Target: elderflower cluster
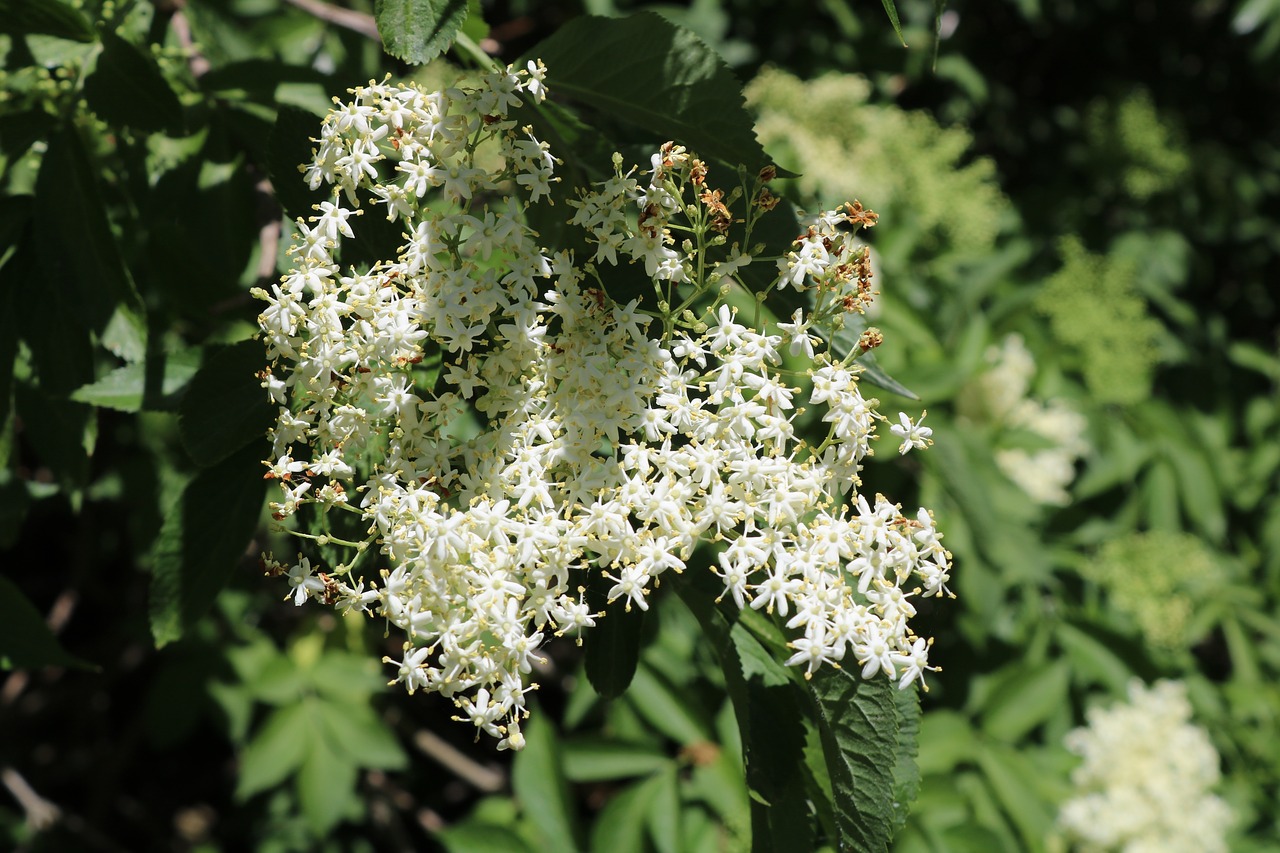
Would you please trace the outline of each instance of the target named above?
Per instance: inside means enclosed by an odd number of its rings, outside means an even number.
[[[1000,471],[1040,504],[1063,506],[1071,502],[1067,488],[1075,478],[1077,461],[1090,449],[1085,439],[1086,419],[1061,399],[1042,401],[1029,396],[1036,369],[1034,358],[1020,335],[1010,333],[1000,345],[990,347],[985,356],[990,368],[975,380],[974,394],[966,396],[968,411],[1002,426],[1030,434],[1038,444],[1032,447],[1005,447],[996,450],[995,459]]]
[[[710,189],[705,164],[678,146],[665,144],[644,173],[634,169],[577,192],[571,219],[596,249],[591,260],[541,246],[526,213],[548,199],[559,161],[509,111],[545,95],[542,64],[490,74],[471,87],[428,93],[411,86],[370,83],[328,115],[305,179],[334,193],[298,231],[294,268],[266,293],[260,324],[272,366],[262,378],[279,411],[267,473],[282,489],[272,510],[291,533],[348,555],[322,571],[307,556],[287,563],[264,557],[269,572],[288,577],[296,604],[312,599],[383,618],[405,635],[394,681],[451,698],[467,721],[518,750],[530,673],[549,637],[579,631],[606,617],[584,603],[588,572],[607,578],[608,602],[643,609],[664,574],[684,571],[699,543],[717,542],[716,570],[734,604],[776,614],[794,633],[790,663],[811,673],[822,663],[855,660],[865,678],[881,672],[905,687],[927,672],[929,643],[910,629],[914,597],[947,594],[950,560],[927,509],[908,515],[883,496],[860,494],[859,471],[881,416],[859,388],[860,366],[824,350],[823,339],[870,300],[868,252],[851,235],[876,217],[856,204],[818,215],[783,258],[763,258],[724,236],[777,204],[761,181],[746,194],[745,221],[729,209],[743,194]],[[739,273],[758,259],[783,286],[813,297],[785,323],[746,322],[725,295],[747,293]],[[388,219],[404,223],[397,256],[363,271],[341,268],[336,257],[367,203],[383,206]],[[642,267],[654,293],[619,304],[606,293],[601,266],[627,262]],[[813,364],[805,374],[782,370],[782,348]],[[477,167],[475,151],[496,144],[502,166]],[[822,439],[814,445],[797,434],[799,418]],[[928,431],[913,425],[909,443],[923,448]]]
[[[1088,713],[1088,726],[1068,733],[1066,745],[1084,761],[1071,775],[1077,794],[1061,807],[1059,823],[1080,853],[1214,853],[1228,850],[1225,837],[1233,817],[1227,803],[1209,792],[1219,781],[1219,757],[1204,730],[1190,722],[1192,711],[1182,682],[1160,681],[1149,689],[1135,679],[1128,687],[1129,701],[1107,709],[1095,708]]]

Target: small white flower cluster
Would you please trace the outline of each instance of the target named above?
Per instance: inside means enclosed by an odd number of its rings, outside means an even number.
[[[853,657],[866,678],[882,672],[905,687],[928,671],[928,641],[911,632],[912,596],[946,594],[950,558],[926,509],[908,517],[881,495],[871,501],[855,491],[877,418],[876,401],[860,395],[858,366],[817,353],[808,330],[868,301],[866,254],[843,225],[875,216],[855,205],[821,215],[779,265],[781,283],[817,293],[812,313],[798,312],[778,335],[742,322],[724,299],[752,257],[721,237],[735,222],[720,192],[705,188],[706,166],[676,145],[662,147],[643,186],[631,171],[580,193],[573,218],[596,244],[595,261],[643,263],[661,310],[616,303],[606,294],[595,266],[540,248],[522,212],[548,192],[558,160],[507,112],[523,98],[544,97],[542,65],[488,75],[473,87],[426,93],[411,86],[370,84],[327,116],[307,180],[336,188],[309,223],[298,221],[297,266],[266,294],[260,325],[273,365],[263,383],[280,408],[267,472],[283,490],[273,509],[282,522],[304,506],[358,516],[363,541],[294,529],[293,534],[351,548],[351,559],[320,574],[306,557],[291,565],[266,558],[268,570],[289,577],[297,604],[311,598],[384,618],[407,636],[395,681],[452,698],[467,719],[509,748],[519,748],[529,674],[547,637],[594,626],[597,617],[582,600],[586,572],[600,573],[611,582],[608,601],[643,608],[663,573],[683,571],[699,542],[719,542],[718,571],[733,602],[780,615],[797,634],[789,662],[807,670]],[[397,257],[364,272],[342,271],[334,258],[364,197],[404,222],[404,244]],[[795,435],[801,400],[821,410],[827,438],[816,448]],[[475,165],[477,147],[497,143],[504,165],[488,171]],[[802,375],[782,369],[784,343],[814,366]],[[754,216],[772,206],[768,190],[759,185],[750,198]],[[923,447],[928,430],[913,425],[908,441]],[[677,247],[674,229],[692,234]]]
[[[1084,759],[1071,776],[1078,793],[1061,807],[1059,823],[1080,853],[1215,853],[1228,850],[1225,838],[1233,817],[1227,803],[1209,792],[1219,781],[1219,757],[1204,730],[1190,722],[1192,711],[1182,682],[1159,681],[1149,689],[1135,679],[1128,687],[1129,701],[1107,709],[1093,708],[1088,713],[1088,726],[1068,733],[1066,747]]]
[[[1005,426],[1030,432],[1045,440],[1050,446],[1032,449],[1006,447],[996,451],[995,459],[1000,471],[1040,504],[1063,506],[1071,502],[1067,488],[1075,477],[1075,464],[1090,448],[1084,437],[1087,426],[1086,418],[1062,400],[1055,399],[1043,402],[1030,397],[1030,385],[1037,369],[1032,355],[1020,335],[1010,334],[999,347],[988,348],[985,359],[992,367],[978,379],[978,387],[989,418]]]

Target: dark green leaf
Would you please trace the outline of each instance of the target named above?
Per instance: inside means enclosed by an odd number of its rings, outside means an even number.
[[[599,572],[590,572],[587,585],[587,600],[593,612],[604,612],[604,616],[585,634],[585,671],[592,686],[602,698],[612,699],[622,695],[627,689],[636,673],[646,612],[633,605],[628,613],[621,598],[611,605],[607,604],[607,594],[613,583]]]
[[[71,396],[72,400],[96,406],[128,412],[137,412],[144,408],[157,408],[163,399],[176,394],[192,379],[199,367],[199,354],[195,352],[165,355],[163,363],[163,371],[158,389],[146,388],[149,370],[147,363],[132,363],[119,368],[95,382],[77,389]],[[144,406],[144,400],[148,401],[149,405]]]
[[[152,551],[152,579],[150,591],[151,629],[158,647],[180,638],[197,619],[206,612],[239,563],[260,516],[265,495],[265,482],[262,478],[261,450],[255,443],[203,470],[187,484],[178,503],[166,510],[163,527]]]
[[[451,46],[459,29],[468,18],[468,0],[375,0],[374,15],[386,53],[412,64],[426,63],[440,55]]]
[[[309,139],[318,135],[322,120],[306,110],[287,105],[280,108],[268,144],[267,167],[277,199],[291,219],[305,219],[315,215],[314,205],[333,196],[333,187],[323,186],[313,192],[302,178],[300,166],[311,161],[313,146]],[[352,227],[356,238],[344,241],[341,250],[342,265],[369,264],[395,256],[399,245],[404,241],[402,225],[389,222],[385,216],[371,210]]]
[[[530,58],[539,57],[547,64],[549,89],[556,95],[570,97],[606,115],[644,130],[656,142],[674,140],[707,159],[714,159],[733,166],[741,164],[754,172],[770,162],[754,134],[754,121],[744,105],[739,82],[719,56],[690,31],[681,29],[654,13],[647,12],[620,19],[584,16],[567,23],[529,53]]]
[[[199,79],[200,89],[208,93],[215,93],[224,98],[234,97],[238,93],[242,93],[251,99],[276,107],[275,95],[277,87],[284,83],[307,83],[325,86],[330,86],[330,78],[321,72],[309,67],[294,65],[273,59],[251,58],[213,68]],[[314,130],[306,136],[315,136]]]
[[[92,349],[89,334],[105,328],[118,305],[125,304],[141,309],[141,302],[112,230],[99,193],[95,171],[74,128],[65,127],[52,135],[37,178],[34,215],[35,257],[27,260],[41,283],[41,300],[18,300],[16,306],[22,313],[18,328],[31,349],[42,388],[50,393],[63,394],[94,380]]]
[[[887,850],[900,817],[894,795],[895,769],[899,751],[898,712],[895,695],[896,685],[881,676],[866,681],[850,671],[821,667],[808,682],[819,711],[819,725],[835,797],[836,824],[840,834],[839,849],[873,853]]]
[[[179,409],[179,423],[183,444],[194,460],[202,466],[213,465],[246,445],[263,440],[272,422],[273,409],[256,374],[266,366],[265,352],[260,342],[247,340],[219,349],[212,354],[192,379]]]
[[[893,783],[895,818],[893,832],[899,832],[905,823],[912,803],[916,800],[920,786],[921,774],[917,761],[921,717],[919,690],[913,688],[893,691],[896,707],[897,727],[896,758],[893,770]]]
[[[181,102],[150,56],[139,48],[112,32],[101,32],[102,48],[94,71],[84,82],[85,97],[90,107],[111,126],[125,126],[144,133],[166,131],[176,135],[182,132],[183,118]]]
[[[316,737],[304,703],[296,703],[273,711],[258,729],[240,757],[239,772],[235,796],[242,801],[256,793],[274,787],[296,771],[307,757],[311,744]]]
[[[94,669],[93,665],[66,652],[60,645],[43,618],[18,587],[6,578],[0,576],[0,669],[31,669],[49,666],[72,667]],[[0,487],[0,496],[5,494]]]
[[[1083,681],[1100,683],[1116,693],[1121,693],[1135,673],[1133,669],[1117,651],[1130,648],[1133,644],[1125,638],[1107,634],[1095,625],[1060,622],[1055,629],[1055,637],[1065,650],[1077,683]]]
[[[78,10],[59,0],[0,0],[0,32],[14,35],[33,34],[49,35],[81,42],[93,41],[94,31],[88,19]]]
[[[570,852],[580,849],[576,836],[576,824],[562,767],[558,737],[550,721],[545,714],[538,713],[532,718],[525,733],[526,745],[516,756],[512,769],[512,783],[513,791],[527,819],[536,827],[541,839],[540,849]]]
[[[728,611],[729,605],[714,605],[717,593],[715,577],[710,572],[685,573],[677,581],[677,592],[696,617],[717,652],[741,732],[747,781],[751,794],[750,810],[753,851],[782,853],[815,849],[813,828],[808,817],[807,793],[802,756],[805,744],[804,719],[808,705],[798,685],[776,674],[767,679],[754,672],[749,677],[743,660],[752,660],[754,668],[769,657],[768,651],[757,647],[761,641]]]
[[[23,421],[22,435],[31,444],[41,465],[52,471],[60,485],[73,489],[87,485],[89,475],[89,460],[92,444],[94,412],[90,406],[57,398],[26,382],[17,382],[14,399],[16,413]]]

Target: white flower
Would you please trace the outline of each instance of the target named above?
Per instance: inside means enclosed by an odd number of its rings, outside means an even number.
[[[904,455],[913,448],[923,449],[932,444],[932,429],[921,425],[927,413],[922,411],[919,421],[913,423],[906,413],[900,412],[900,423],[890,427],[891,432],[903,439],[899,449],[899,454]]]
[[[1232,821],[1232,812],[1224,801],[1210,792],[1219,780],[1219,759],[1205,731],[1190,722],[1192,711],[1182,682],[1160,681],[1149,689],[1135,679],[1128,687],[1128,701],[1105,709],[1095,707],[1087,713],[1088,726],[1068,733],[1065,745],[1083,759],[1071,776],[1077,793],[1060,808],[1059,824],[1080,849],[1103,851],[1158,850],[1167,853],[1217,853],[1228,850],[1225,837]]]

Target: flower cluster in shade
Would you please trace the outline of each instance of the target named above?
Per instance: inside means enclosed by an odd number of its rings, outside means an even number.
[[[1091,254],[1076,237],[1061,240],[1062,268],[1047,280],[1035,301],[1036,310],[1047,318],[1054,338],[1074,353],[1072,366],[1079,370],[1092,397],[1098,402],[1131,405],[1149,398],[1156,367],[1161,359],[1159,342],[1164,327],[1150,311],[1138,283],[1139,270],[1135,261],[1115,252],[1104,255]]]
[[[1087,726],[1068,733],[1065,745],[1083,760],[1071,775],[1075,793],[1060,809],[1058,823],[1078,853],[1219,853],[1227,850],[1226,836],[1232,821],[1232,811],[1222,799],[1210,792],[1220,779],[1219,758],[1204,729],[1191,722],[1192,710],[1182,682],[1161,681],[1148,688],[1135,679],[1128,687],[1128,701],[1109,708],[1091,708]]]
[[[549,200],[559,161],[511,111],[546,97],[541,63],[435,93],[383,82],[357,88],[326,117],[305,179],[334,193],[297,230],[293,269],[261,299],[260,331],[271,363],[262,380],[279,410],[267,476],[280,484],[273,511],[288,532],[349,555],[334,566],[263,557],[269,572],[287,576],[297,604],[313,599],[384,620],[404,635],[403,653],[390,662],[397,683],[451,698],[466,721],[518,750],[532,670],[549,638],[589,628],[608,616],[585,603],[589,574],[604,579],[610,606],[645,609],[664,575],[683,572],[701,543],[714,543],[723,600],[777,615],[792,633],[790,664],[811,673],[824,663],[854,666],[867,678],[883,673],[904,687],[924,677],[931,642],[910,629],[915,597],[948,594],[949,558],[928,510],[906,512],[885,497],[863,493],[859,473],[882,415],[860,389],[856,352],[837,359],[823,345],[844,318],[871,300],[867,254],[850,225],[874,224],[874,215],[855,204],[817,215],[783,257],[764,258],[728,236],[777,204],[762,181],[726,194],[709,186],[706,165],[680,146],[665,144],[643,172],[614,161],[614,176],[551,210],[585,232],[592,258],[541,245],[527,212]],[[761,310],[740,277],[752,262],[810,300],[783,323],[742,316],[726,298],[745,294],[749,312]],[[395,256],[362,271],[340,266],[339,250],[369,214],[401,224],[404,242]],[[654,298],[617,302],[605,290],[609,267],[626,263],[643,268]],[[904,451],[929,445],[929,430],[904,418],[896,429]],[[356,520],[360,535],[343,540],[324,519],[344,515]],[[497,169],[476,166],[481,147],[500,152]],[[801,416],[820,433],[816,443],[797,435]],[[806,364],[804,371],[783,370],[784,352]],[[320,519],[309,531],[300,517]]]
[[[1125,618],[1126,623],[1135,625],[1151,648],[1167,651],[1186,649],[1200,639],[1209,626],[1195,618],[1219,598],[1216,594],[1228,579],[1219,558],[1196,536],[1184,532],[1150,531],[1129,534],[1107,542],[1094,559],[1083,563],[1082,574],[1105,589],[1111,603]]]
[[[1086,418],[1062,399],[1039,400],[1030,392],[1037,366],[1021,335],[1009,334],[1000,345],[989,347],[984,357],[989,368],[978,377],[960,402],[961,411],[971,418],[994,424],[1006,430],[1022,431],[1031,441],[1031,446],[1008,446],[997,449],[995,459],[1000,471],[1040,504],[1063,506],[1071,501],[1067,490],[1076,475],[1076,462],[1091,449],[1085,437],[1087,426]]]

